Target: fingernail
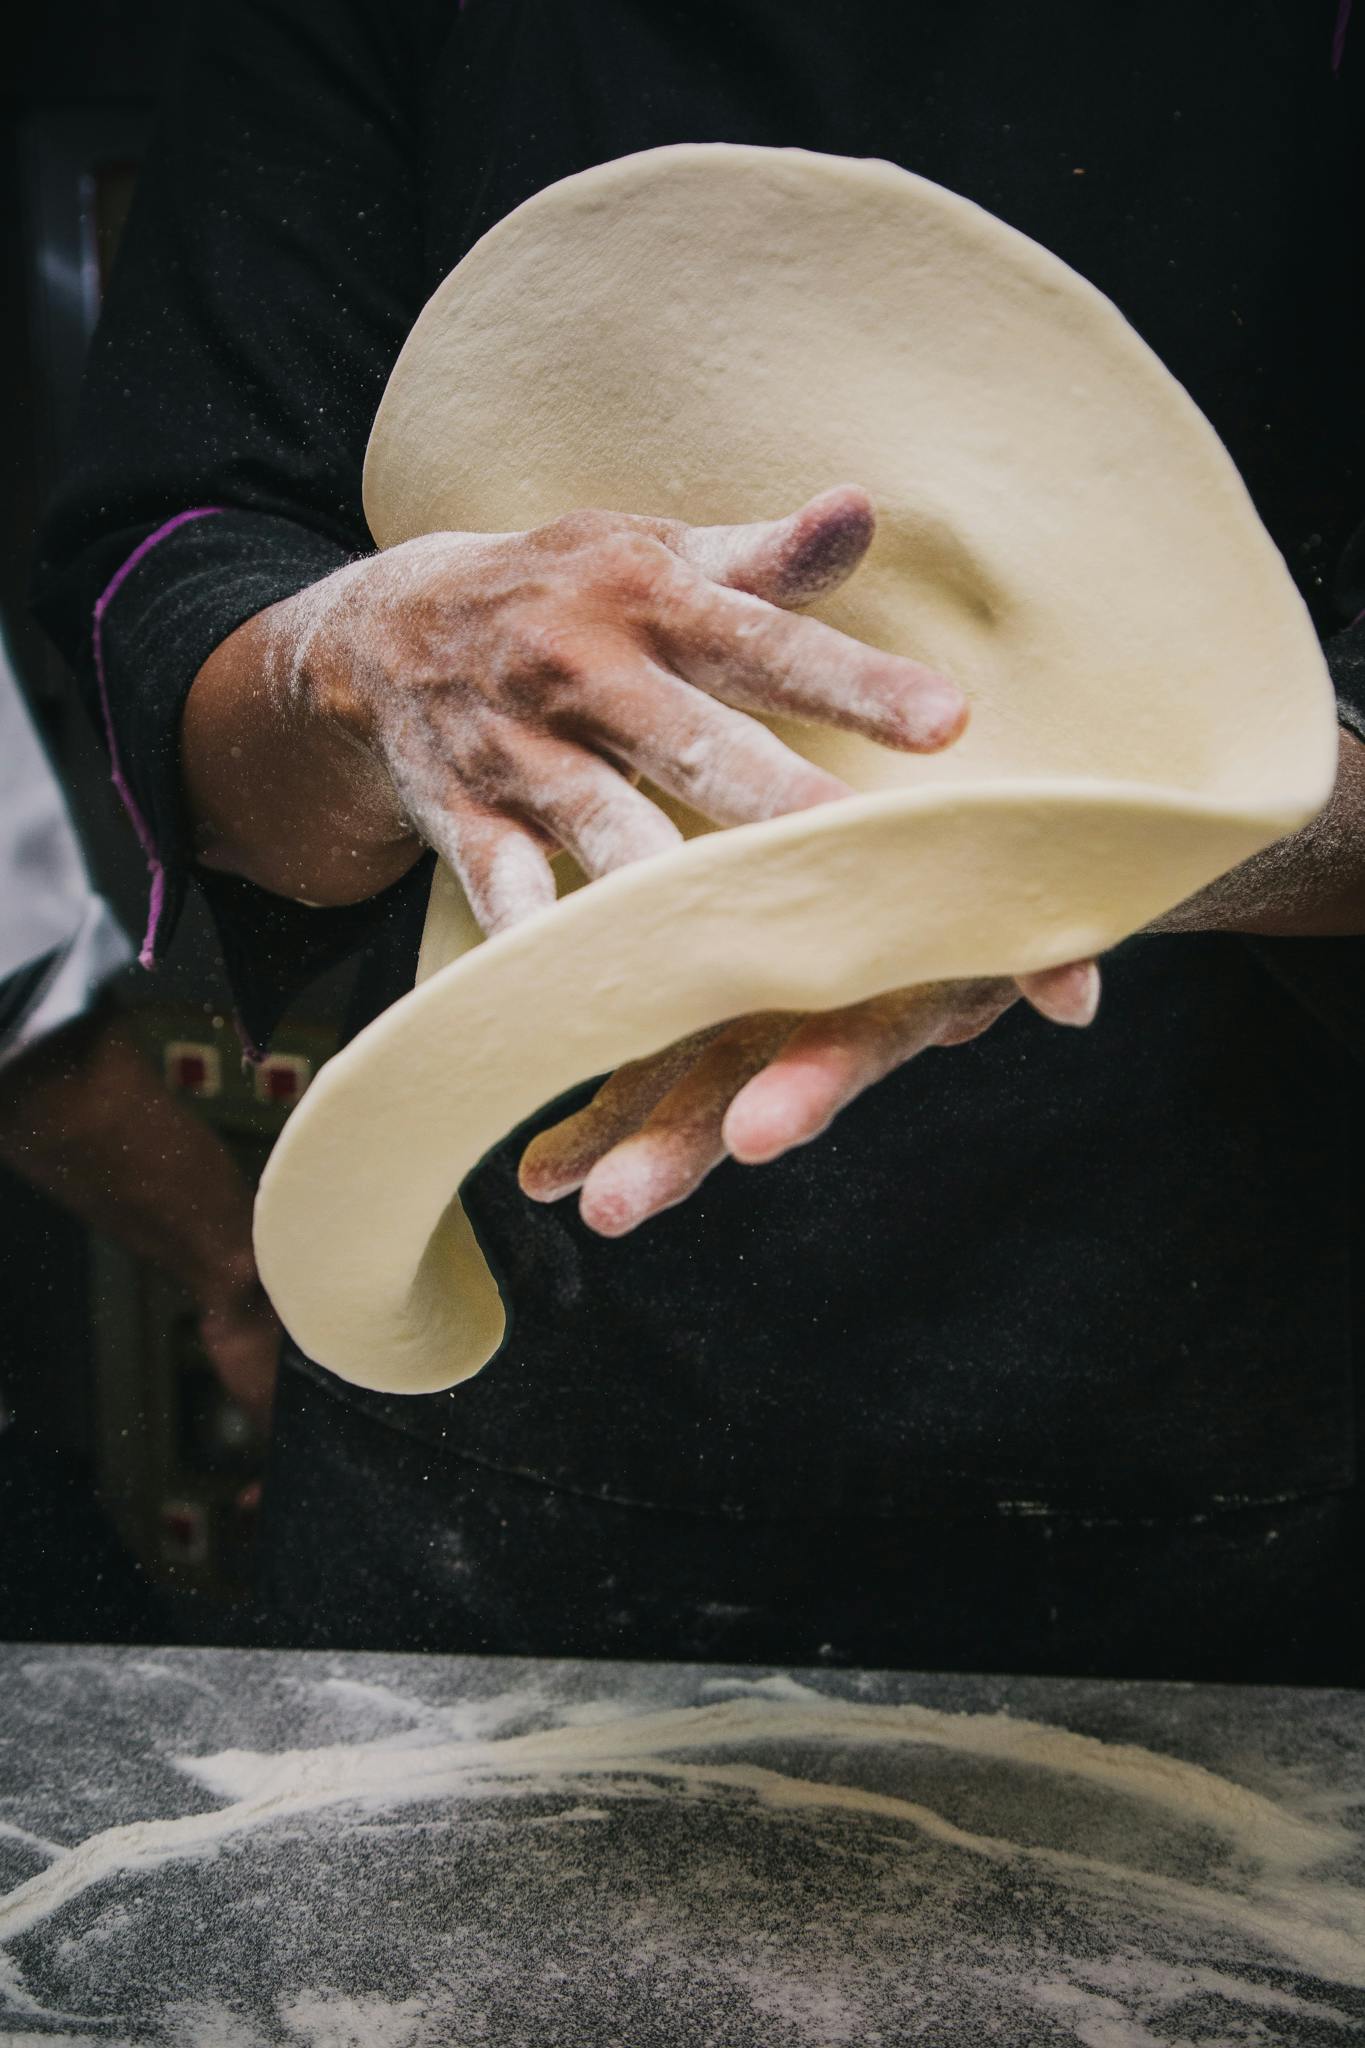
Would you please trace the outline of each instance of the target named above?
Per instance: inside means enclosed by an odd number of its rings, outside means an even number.
[[[928,688],[922,691],[908,720],[922,744],[936,747],[945,746],[957,738],[966,727],[970,714],[970,708],[964,695],[951,683],[944,682],[941,686]]]
[[[1055,1012],[1057,1021],[1071,1028],[1085,1028],[1093,1022],[1098,1009],[1101,992],[1101,977],[1097,966],[1092,962],[1065,970],[1070,986],[1064,983],[1060,1001]]]

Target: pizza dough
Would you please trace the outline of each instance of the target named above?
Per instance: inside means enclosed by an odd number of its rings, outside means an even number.
[[[784,724],[783,735],[862,793],[814,812],[693,836],[682,848],[575,890],[519,928],[483,943],[455,880],[438,868],[416,987],[327,1065],[287,1125],[260,1187],[256,1240],[264,1282],[291,1333],[309,1355],[356,1384],[412,1393],[450,1386],[488,1361],[505,1330],[499,1292],[456,1195],[463,1176],[511,1129],[560,1092],[706,1025],[753,1010],[830,1008],[921,980],[1024,972],[1101,951],[1313,814],[1330,793],[1337,745],[1332,694],[1310,620],[1227,455],[1199,411],[1108,301],[1053,256],[965,200],[885,163],[708,144],[648,151],[567,179],[524,204],[474,247],[424,309],[392,373],[368,448],[364,503],[381,547],[436,529],[512,531],[585,505],[724,523],[778,516],[834,482],[861,482],[879,507],[879,532],[867,564],[818,614],[859,638],[949,669],[973,703],[966,738],[941,757],[903,756],[853,736]]]

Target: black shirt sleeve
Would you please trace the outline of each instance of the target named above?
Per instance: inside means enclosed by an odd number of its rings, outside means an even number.
[[[201,662],[243,620],[325,575],[369,545],[361,504],[361,469],[368,430],[390,366],[425,296],[417,157],[423,53],[440,11],[425,0],[242,0],[231,8],[195,7],[119,254],[87,369],[72,460],[40,537],[35,608],[73,666],[110,749],[114,775],[148,859],[153,897],[144,960],[149,964],[169,939],[184,891],[191,847],[178,776],[178,730],[183,702]],[[355,940],[364,915],[307,910],[244,885],[209,892],[230,959],[244,959],[243,932],[263,920],[291,971],[259,990],[237,983],[252,1034],[263,1036],[290,993]]]

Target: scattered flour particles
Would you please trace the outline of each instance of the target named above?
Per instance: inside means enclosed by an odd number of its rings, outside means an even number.
[[[852,1695],[788,1678],[696,1680],[692,1704],[656,1704],[646,1696],[556,1700],[533,1684],[445,1705],[344,1675],[301,1686],[295,1722],[328,1738],[305,1746],[170,1752],[148,1816],[61,1843],[62,1829],[5,1824],[3,1870],[29,1869],[0,1899],[0,2038],[171,2044],[178,2048],[453,2048],[714,2042],[717,2048],[880,2048],[911,2041],[1081,2042],[1091,2048],[1354,2041],[1365,2038],[1365,1887],[1350,1782],[1323,1783],[1286,1768],[1267,1789],[1167,1753],[997,1711],[963,1713]],[[121,1665],[128,1700],[165,1695],[174,1667]]]

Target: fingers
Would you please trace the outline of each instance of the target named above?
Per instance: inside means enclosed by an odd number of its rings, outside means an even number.
[[[575,856],[584,873],[593,878],[678,847],[683,836],[670,819],[607,760],[574,744],[546,736],[526,734],[519,740],[514,771],[508,782],[508,800],[525,811]]]
[[[454,868],[476,920],[486,935],[495,936],[556,902],[556,881],[544,848],[520,822],[462,797],[447,811],[452,839],[447,857]]]
[[[852,794],[846,783],[797,754],[765,726],[709,696],[653,663],[642,662],[617,675],[599,673],[584,687],[583,704],[594,742],[718,825],[731,825],[775,817]]]
[[[792,1027],[790,1017],[763,1016],[729,1026],[705,1048],[700,1057],[659,1102],[643,1127],[596,1162],[584,1178],[579,1209],[587,1226],[608,1237],[622,1236],[648,1217],[684,1201],[727,1153],[721,1130],[727,1107],[735,1095],[776,1051]]]
[[[799,1025],[770,1063],[736,1095],[723,1121],[722,1135],[727,1151],[744,1164],[765,1163],[821,1135],[841,1110],[869,1087],[931,1045],[943,1042],[944,1033],[971,1019],[978,1031],[1006,1005],[1008,984],[940,984],[896,993],[845,1009],[813,1015]]]
[[[520,1187],[532,1200],[554,1202],[578,1189],[601,1157],[642,1126],[661,1099],[677,1083],[721,1027],[689,1037],[651,1057],[627,1064],[610,1077],[584,1109],[535,1137],[523,1152],[519,1168]]]
[[[747,525],[673,529],[666,537],[669,548],[707,581],[694,588],[668,650],[674,666],[691,681],[740,709],[785,713],[859,731],[890,745],[922,751],[939,750],[958,736],[966,722],[966,703],[954,684],[918,662],[877,652],[815,621],[781,617],[782,611],[813,602],[840,586],[864,560],[875,533],[875,512],[867,492],[848,484],[826,491],[786,518]]]
[[[555,900],[539,832],[570,850],[591,879],[676,848],[681,836],[662,810],[629,784],[630,770],[722,826],[761,821],[850,795],[847,785],[800,755],[747,713],[785,714],[866,734],[893,746],[929,751],[949,743],[965,723],[966,707],[956,687],[921,664],[876,650],[787,609],[834,587],[861,562],[873,536],[874,512],[864,491],[841,485],[781,520],[702,530],[602,513],[575,514],[528,535],[489,538],[423,567],[431,585],[424,610],[409,590],[386,594],[374,742],[408,818],[455,869],[484,931],[502,931]]]
[[[929,1047],[959,1045],[987,1030],[1022,993],[1054,1022],[1088,1023],[1098,999],[1099,971],[1089,961],[1014,980],[1002,977],[921,986],[797,1021],[785,1014],[758,1015],[691,1039],[613,1075],[586,1109],[535,1140],[522,1157],[521,1184],[531,1198],[551,1202],[580,1188],[583,1220],[601,1235],[618,1237],[689,1196],[726,1155],[744,1164],[762,1164],[816,1138],[862,1092]]]
[[[820,1135],[838,1113],[867,1088],[953,1030],[967,1036],[985,1028],[1016,996],[1008,980],[918,988],[800,1021],[781,1014],[744,1019],[720,1032],[654,1105],[633,1135],[620,1136],[629,1125],[630,1083],[621,1098],[564,1138],[558,1189],[565,1194],[581,1181],[580,1211],[586,1224],[604,1236],[620,1236],[689,1196],[727,1155],[747,1164],[763,1163]],[[543,1159],[534,1163],[541,1186],[551,1184]]]
[[[661,592],[655,627],[667,664],[695,685],[738,709],[790,716],[861,733],[890,746],[918,752],[938,751],[959,736],[967,720],[967,703],[954,684],[918,662],[873,649],[812,618],[793,615],[744,592],[720,588],[680,568],[670,591]]]
[[[525,823],[472,795],[437,758],[417,762],[401,754],[390,757],[390,772],[405,813],[418,833],[457,875],[475,918],[486,935],[500,933],[556,901],[557,887],[544,844]]]
[[[1101,991],[1101,979],[1098,967],[1093,961],[1081,961],[1017,978],[1020,991],[1036,1011],[1051,1022],[1078,1028],[1089,1026],[1097,1013]]]
[[[844,485],[823,492],[786,518],[733,526],[683,527],[669,538],[674,550],[712,582],[752,594],[784,609],[808,605],[838,588],[864,560],[875,533],[875,510],[867,493],[858,486]]]
[[[1002,978],[921,987],[806,1019],[773,1059],[736,1097],[724,1119],[723,1136],[728,1152],[744,1163],[763,1163],[820,1135],[839,1112],[865,1090],[928,1047],[962,1045],[988,1029],[1016,999],[1016,985]],[[1082,962],[1021,979],[1017,987],[1050,1021],[1079,1026],[1092,1021],[1099,998],[1099,973],[1093,962]]]
[[[453,746],[448,770],[403,776],[399,789],[416,830],[455,868],[481,928],[491,935],[555,901],[554,877],[534,827],[553,845],[568,848],[591,879],[670,850],[682,843],[678,827],[620,771],[623,763],[720,826],[760,821],[845,797],[849,786],[788,747],[763,725],[720,703],[654,664],[604,642],[603,666],[585,679],[572,704],[559,713],[560,732],[522,728],[505,737],[506,721],[484,721],[496,764],[472,790],[465,778],[478,771],[455,765],[464,748]]]
[[[477,922],[488,937],[508,929],[557,901],[557,886],[545,846],[566,847],[592,879],[681,844],[678,828],[607,761],[576,746],[539,735],[527,736],[519,743],[515,767],[498,802],[480,800],[451,776],[438,794],[432,777],[402,792],[414,826],[456,872]]]

